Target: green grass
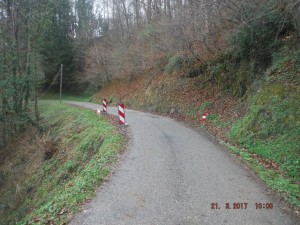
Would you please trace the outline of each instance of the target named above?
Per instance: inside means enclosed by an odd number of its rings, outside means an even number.
[[[300,130],[299,125],[300,117],[300,113],[298,109],[300,100],[300,93],[296,90],[291,90],[290,88],[280,84],[264,86],[259,93],[254,98],[249,113],[242,119],[235,123],[231,130],[231,137],[236,140],[242,145],[251,151],[260,155],[267,159],[270,159],[280,164],[280,169],[285,173],[296,181],[300,182],[300,152],[299,148],[300,144]]]
[[[85,102],[89,102],[91,98],[91,96],[87,95],[75,95],[71,93],[63,93],[62,96],[62,100],[65,101],[74,101]],[[41,96],[40,100],[60,100],[60,96],[59,93],[57,93],[49,92]]]
[[[37,173],[33,177],[29,179],[27,184],[28,196],[13,214],[11,218],[17,218],[17,224],[64,224],[67,218],[67,214],[78,210],[80,204],[93,197],[95,188],[99,185],[110,172],[109,165],[116,160],[116,156],[121,149],[124,139],[110,123],[104,117],[100,117],[91,111],[72,107],[62,104],[45,102],[41,104],[41,113],[43,120],[40,129],[45,132],[51,127],[49,131],[49,139],[59,143],[57,152],[49,159],[45,161],[43,165]],[[16,224],[12,221],[11,224]]]
[[[283,195],[287,201],[288,201],[294,205],[299,207],[300,205],[300,190],[299,185],[295,184],[294,179],[289,178],[276,171],[270,169],[266,169],[260,162],[259,160],[253,158],[250,153],[244,150],[242,150],[227,143],[222,142],[220,143],[224,145],[232,152],[238,155],[247,163],[270,188],[277,191]]]
[[[207,120],[209,121],[216,127],[226,128],[231,126],[232,125],[232,121],[223,121],[220,119],[220,115],[216,114],[210,114],[207,116]]]
[[[299,52],[294,52],[284,48],[280,53],[274,54],[272,66],[267,70],[265,79],[256,93],[251,99],[249,110],[246,116],[237,121],[232,127],[229,135],[232,141],[237,143],[247,149],[250,153],[254,153],[279,165],[279,170],[277,174],[273,171],[266,172],[263,167],[260,176],[269,186],[275,190],[286,193],[288,201],[297,206],[300,206],[300,145],[300,113],[299,109],[300,95],[300,90],[299,86],[300,82],[299,76],[300,68],[297,59]],[[257,171],[261,167],[255,167]]]

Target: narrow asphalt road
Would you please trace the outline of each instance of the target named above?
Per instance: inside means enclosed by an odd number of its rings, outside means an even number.
[[[281,203],[274,196],[270,195],[263,184],[228,152],[204,136],[190,128],[171,119],[137,111],[126,110],[126,119],[132,134],[132,139],[128,150],[126,150],[120,163],[111,179],[99,188],[97,195],[92,201],[84,205],[82,211],[71,220],[70,225],[226,225],[293,225],[300,224],[300,220],[281,209]],[[273,203],[273,209],[256,209],[256,203]],[[96,109],[99,105],[88,103],[72,103],[80,106],[92,109]],[[233,203],[239,203],[245,209],[233,209]],[[109,113],[117,115],[117,108],[108,108]],[[218,209],[212,209],[212,203],[218,203]],[[226,203],[230,204],[231,209],[225,209]]]

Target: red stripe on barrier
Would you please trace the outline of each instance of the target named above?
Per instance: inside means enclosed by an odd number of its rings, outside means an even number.
[[[202,116],[202,121],[206,121],[207,117],[207,113],[203,113]]]
[[[103,99],[103,112],[106,113],[107,111],[107,100],[105,99]]]
[[[120,125],[124,125],[125,123],[125,109],[124,104],[119,104],[118,108],[119,116],[119,123]]]

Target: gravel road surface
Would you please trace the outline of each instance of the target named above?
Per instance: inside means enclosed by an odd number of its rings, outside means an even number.
[[[126,110],[126,118],[132,137],[128,147],[110,180],[102,185],[97,192],[97,196],[90,202],[84,205],[82,211],[71,220],[70,225],[228,225],[296,225],[300,224],[299,218],[293,216],[283,209],[282,203],[267,190],[263,184],[236,159],[224,149],[200,133],[180,123],[168,118],[131,110]],[[273,209],[256,209],[256,203],[273,203]],[[88,103],[72,103],[76,105],[96,110],[99,105]],[[108,112],[117,115],[117,108],[108,108]],[[218,203],[217,209],[212,209],[212,203]],[[239,205],[245,209],[233,209],[234,203],[237,208]],[[230,204],[231,209],[225,209],[226,203]]]

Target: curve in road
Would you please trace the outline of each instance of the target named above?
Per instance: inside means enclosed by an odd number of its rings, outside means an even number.
[[[126,110],[126,118],[132,133],[131,143],[115,173],[108,182],[102,185],[94,199],[83,206],[83,210],[71,221],[70,225],[197,225],[202,224],[225,225],[293,225],[300,224],[299,218],[295,217],[281,209],[281,202],[268,193],[264,185],[228,152],[198,132],[186,126],[171,119],[137,111]],[[273,209],[256,209],[256,203],[273,203]],[[88,103],[71,103],[75,105],[95,110],[99,105]],[[108,108],[109,113],[117,115],[117,108]],[[235,205],[245,209],[233,209],[234,203],[242,203]],[[226,209],[226,203],[230,204],[230,209]]]

